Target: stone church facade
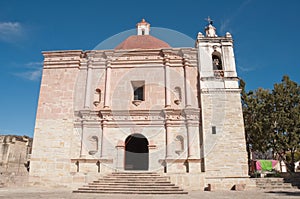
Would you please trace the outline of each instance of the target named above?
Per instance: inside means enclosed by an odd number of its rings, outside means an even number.
[[[251,184],[248,175],[247,159],[242,111],[233,48],[233,40],[230,32],[223,36],[217,36],[215,28],[210,22],[205,29],[205,34],[198,33],[195,48],[173,48],[166,43],[150,35],[150,24],[143,20],[137,24],[137,35],[130,36],[112,50],[94,50],[86,51],[76,50],[43,52],[44,64],[37,112],[30,172],[30,181],[34,184],[77,187],[112,172],[156,172],[169,176],[174,183],[188,190],[202,190],[210,184],[220,189],[228,189],[237,184]]]

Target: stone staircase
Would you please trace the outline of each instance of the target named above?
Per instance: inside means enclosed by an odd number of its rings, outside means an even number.
[[[171,183],[169,177],[165,176],[161,176],[157,173],[151,172],[115,172],[104,177],[76,190],[72,193],[91,193],[114,194],[187,194],[187,192]]]
[[[267,190],[274,189],[278,189],[282,190],[289,189],[293,189],[293,187],[291,183],[286,183],[283,178],[256,178],[256,187],[260,189],[269,189]]]
[[[281,176],[282,177],[284,178],[284,182],[289,183],[291,183],[293,187],[300,189],[300,173],[298,172],[296,173],[291,173],[293,174],[287,173],[282,173]]]

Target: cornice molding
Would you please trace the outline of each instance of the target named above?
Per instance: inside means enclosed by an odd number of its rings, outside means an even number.
[[[221,88],[211,89],[205,88],[207,89],[201,89],[201,94],[205,94],[216,93],[240,93],[241,91],[241,89],[225,88]]]

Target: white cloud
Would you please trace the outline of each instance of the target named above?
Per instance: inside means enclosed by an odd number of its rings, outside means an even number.
[[[231,19],[227,18],[229,19],[225,19],[224,21],[221,21],[220,32],[222,32],[222,33],[226,31],[228,31],[228,27],[231,21]]]
[[[43,64],[43,62],[30,62],[26,64],[25,65],[29,68],[40,68]]]
[[[32,81],[36,81],[40,79],[42,74],[42,68],[43,62],[30,62],[26,64],[25,63],[25,67],[29,69],[29,70],[24,72],[14,73],[14,75],[22,78],[28,80]]]
[[[42,69],[40,68],[35,70],[19,73],[15,73],[16,76],[32,81],[36,81],[40,79],[42,73]]]
[[[231,22],[236,18],[237,18],[240,13],[242,13],[243,10],[250,4],[252,0],[245,0],[245,2],[244,0],[240,6],[239,6],[235,12],[231,12],[233,13],[223,21],[221,21],[220,32],[224,33],[225,31],[227,32],[229,28]]]
[[[242,72],[248,72],[253,71],[256,69],[253,67],[249,67],[238,65],[237,66],[238,70],[240,70]]]
[[[16,22],[0,22],[0,40],[10,42],[14,41],[15,39],[20,37],[22,33],[22,27],[20,23]]]

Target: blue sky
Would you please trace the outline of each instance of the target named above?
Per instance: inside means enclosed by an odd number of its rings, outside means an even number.
[[[75,0],[69,1],[57,0],[45,1],[29,0],[25,1],[13,0],[0,0],[0,65],[1,69],[0,78],[0,88],[1,92],[0,101],[0,134],[33,135],[35,116],[37,105],[43,56],[40,51],[57,50],[65,50],[80,49],[85,50],[94,49],[99,43],[116,34],[134,28],[137,22],[144,18],[150,23],[152,27],[165,28],[175,30],[195,39],[198,32],[202,32],[207,22],[203,19],[210,15],[214,20],[214,24],[217,29],[218,35],[224,35],[227,31],[231,33],[235,41],[235,53],[238,75],[246,81],[248,89],[255,89],[259,87],[272,88],[273,84],[281,81],[282,76],[286,74],[294,81],[300,83],[300,62],[298,62],[300,41],[299,33],[300,29],[300,1],[296,0],[277,1],[273,0],[219,0],[209,1],[181,0],[159,1],[155,0],[147,1],[116,0],[104,1],[89,0],[81,1]]]

